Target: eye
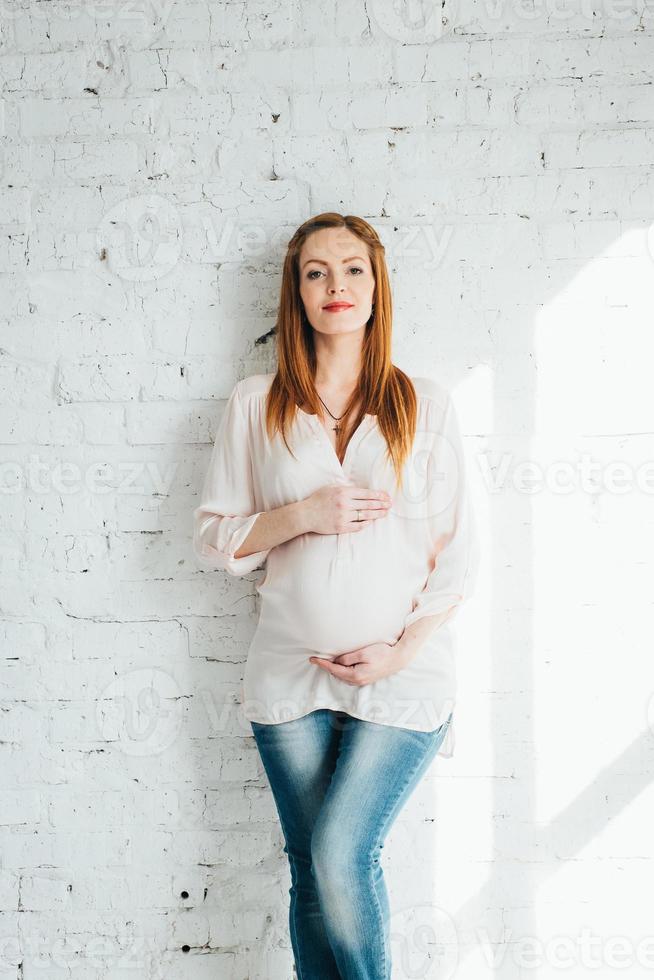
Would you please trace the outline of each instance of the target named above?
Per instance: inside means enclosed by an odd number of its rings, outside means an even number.
[[[323,275],[322,270],[312,269],[307,274],[307,279],[312,280],[319,276]],[[359,267],[349,267],[348,272],[355,272],[359,274],[363,274],[365,270]]]

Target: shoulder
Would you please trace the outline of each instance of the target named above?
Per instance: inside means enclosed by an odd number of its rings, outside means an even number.
[[[245,378],[237,382],[234,389],[242,403],[246,405],[253,400],[262,399],[267,395],[275,375],[273,372],[268,374],[256,374]]]
[[[423,376],[411,376],[411,380],[414,386],[418,400],[427,406],[436,402],[436,406],[444,412],[451,400],[451,394],[449,389],[440,381]]]
[[[242,379],[235,384],[230,397],[239,407],[240,414],[250,431],[260,430],[264,424],[265,414],[265,400],[275,374],[256,374]]]

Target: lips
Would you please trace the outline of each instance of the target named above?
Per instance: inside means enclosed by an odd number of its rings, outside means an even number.
[[[351,308],[354,304],[344,303],[332,303],[334,304],[329,304],[324,307],[325,310],[338,310]]]

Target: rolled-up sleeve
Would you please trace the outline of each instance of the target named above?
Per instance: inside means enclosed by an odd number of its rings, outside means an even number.
[[[246,574],[262,566],[271,549],[236,558],[235,553],[244,542],[262,511],[255,511],[249,432],[238,384],[236,384],[227,402],[217,432],[198,507],[193,511],[193,551],[199,562],[212,568],[222,569],[235,576]]]
[[[463,445],[457,416],[450,394],[443,412],[442,431],[435,435],[429,488],[426,497],[429,506],[425,521],[432,546],[431,569],[423,590],[414,597],[412,611],[406,618],[405,627],[426,616],[436,615],[451,609],[449,621],[461,605],[475,591],[480,561],[480,545],[477,522],[472,504]]]

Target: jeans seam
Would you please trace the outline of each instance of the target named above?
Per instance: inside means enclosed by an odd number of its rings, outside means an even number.
[[[295,920],[297,907],[297,893],[296,891],[291,903],[289,922],[291,929],[291,938],[294,949],[297,950],[296,967],[298,980],[304,980],[304,970],[301,958],[301,947],[298,941],[297,925]],[[292,888],[296,889],[297,885],[297,869],[294,867],[292,871]]]
[[[401,798],[403,793],[406,788],[410,784],[413,777],[420,769],[423,764],[426,757],[426,753],[419,757],[416,763],[408,773],[404,782],[399,792],[387,805],[379,824],[379,831],[377,840],[375,844],[375,851],[381,844],[381,842],[388,825],[388,819],[397,800]],[[387,974],[386,937],[383,931],[383,919],[381,911],[381,907],[374,884],[372,890],[374,894],[375,903],[378,908],[378,918],[382,923],[382,932],[384,940],[382,950],[382,977],[387,980]],[[447,730],[449,719],[436,731]],[[383,875],[383,869],[381,865],[381,847],[379,857],[380,867]],[[439,749],[444,739],[444,735],[439,742]]]
[[[379,831],[375,847],[376,848],[380,845],[386,829],[388,825],[388,820],[395,804],[401,797],[407,785],[409,785],[413,776],[419,769],[424,757],[419,758],[413,767],[408,773],[404,782],[400,790],[392,800],[387,801],[387,805],[379,825]],[[383,937],[382,952],[382,977],[387,980],[386,936],[383,927],[383,920],[382,923],[382,933]],[[381,907],[376,891],[373,886],[375,902],[378,907],[379,919],[382,920]],[[383,869],[381,865],[381,850],[380,848],[379,860],[381,869],[383,875]]]
[[[381,925],[382,945],[381,957],[382,961],[382,967],[380,975],[380,979],[387,980],[387,974],[386,947],[383,918],[381,906],[374,883],[371,881],[372,888],[371,889],[374,896],[374,900],[377,910],[377,915],[378,921]],[[370,877],[372,877],[373,870],[371,866],[370,871]]]

